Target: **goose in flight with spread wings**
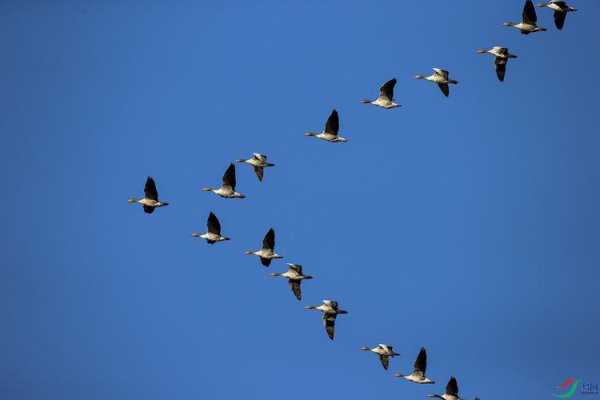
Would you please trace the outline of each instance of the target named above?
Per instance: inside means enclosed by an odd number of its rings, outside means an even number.
[[[378,98],[374,100],[361,100],[361,103],[366,104],[372,104],[379,107],[386,109],[396,108],[401,107],[401,105],[393,102],[394,93],[394,89],[396,82],[398,81],[394,78],[384,83],[380,88],[380,93]]]
[[[335,323],[337,315],[342,314],[347,314],[348,311],[339,309],[338,302],[330,300],[323,300],[323,304],[319,306],[307,305],[304,309],[315,309],[320,311],[323,313],[322,318],[328,337],[332,340],[334,339]]]
[[[563,28],[567,13],[570,12],[577,11],[575,7],[568,6],[566,2],[561,0],[552,0],[548,3],[540,3],[536,5],[539,7],[546,7],[554,10],[554,19],[555,25],[560,31]]]
[[[496,73],[498,78],[501,82],[504,81],[506,70],[506,66],[509,58],[517,58],[517,55],[509,53],[508,48],[496,46],[490,49],[481,49],[476,51],[479,53],[486,53],[490,54],[494,56],[494,64]]]
[[[298,300],[301,300],[301,284],[302,280],[308,279],[312,279],[312,276],[303,274],[302,266],[298,264],[288,263],[286,264],[290,267],[288,271],[284,273],[271,273],[270,276],[279,276],[283,277],[288,278],[288,282],[291,289],[293,293]]]
[[[449,78],[449,72],[438,68],[433,68],[435,74],[429,75],[431,76],[416,75],[414,79],[422,79],[430,81],[436,83],[439,87],[445,96],[448,97],[450,92],[449,93],[449,88],[448,84],[458,84],[458,81]]]
[[[426,349],[422,347],[415,361],[413,371],[410,375],[406,375],[398,373],[397,372],[394,376],[403,378],[412,382],[420,384],[434,384],[434,381],[426,377],[427,359]]]
[[[213,212],[210,212],[207,221],[207,226],[208,232],[203,234],[196,233],[192,233],[192,237],[198,237],[206,240],[208,244],[213,244],[217,242],[230,240],[230,238],[221,235],[221,226],[219,220]]]
[[[372,348],[368,347],[361,347],[360,350],[370,351],[378,355],[381,363],[384,369],[387,370],[389,366],[389,358],[397,356],[401,355],[393,350],[393,347],[385,344],[380,344],[377,346]]]
[[[537,17],[534,5],[533,6],[532,0],[526,0],[522,13],[522,22],[518,23],[506,22],[503,23],[504,26],[510,26],[516,28],[520,30],[521,34],[527,35],[534,32],[545,31],[548,29],[536,26],[537,21]]]
[[[320,139],[325,140],[329,142],[347,142],[348,140],[342,137],[338,136],[339,126],[339,119],[338,112],[334,109],[330,115],[326,123],[325,128],[322,133],[317,134],[312,132],[306,132],[304,136],[313,136]]]
[[[269,163],[267,161],[267,156],[259,153],[253,153],[253,157],[249,159],[238,159],[234,162],[241,163],[246,163],[252,165],[257,176],[259,181],[263,181],[264,172],[264,168],[271,167],[275,166],[275,164]]]
[[[438,398],[444,400],[462,400],[458,394],[458,387],[456,379],[453,375],[448,382],[445,391],[444,395],[432,394],[428,394],[428,397],[433,397]]]
[[[208,187],[202,189],[205,191],[211,191],[221,197],[226,198],[245,198],[246,196],[235,191],[236,185],[236,179],[235,166],[232,162],[228,168],[225,172],[222,178],[222,186],[218,189]]]
[[[273,259],[279,259],[284,257],[274,252],[275,244],[275,232],[272,227],[264,237],[262,247],[259,251],[246,251],[245,254],[252,254],[258,256],[263,266],[268,267]]]
[[[166,202],[162,202],[158,200],[158,194],[155,183],[152,177],[148,177],[145,186],[144,191],[145,197],[141,199],[128,198],[128,202],[132,203],[133,202],[138,203],[143,205],[144,212],[149,214],[153,213],[155,208],[157,208],[169,205],[170,204]]]

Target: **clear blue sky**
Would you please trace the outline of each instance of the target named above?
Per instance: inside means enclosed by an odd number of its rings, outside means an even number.
[[[600,4],[596,1],[572,0],[579,11],[568,16],[563,32],[555,30],[550,9],[538,9],[539,23],[550,30],[525,37],[500,23],[520,20],[522,1],[464,1],[457,7],[441,1],[208,1],[191,2],[73,1],[0,3],[1,82],[0,163],[2,221],[0,263],[0,398],[5,399],[280,399],[335,398],[422,399],[430,391],[441,393],[450,374],[457,376],[463,398],[544,398],[569,377],[600,382],[599,316],[600,175],[597,78]],[[230,160],[264,152],[274,164],[260,185],[249,166],[238,165],[238,189],[248,198],[226,201],[200,188],[217,185]],[[339,317],[335,342],[328,341],[317,312],[302,309],[327,298],[337,299],[350,314]],[[421,345],[429,350],[429,375],[440,383],[425,388],[391,376],[394,372],[409,372]],[[299,262],[315,279],[303,284],[303,302],[296,301],[284,280],[267,273],[286,270],[284,262]],[[155,177],[161,198],[172,204],[149,215],[125,199],[141,195],[147,175]],[[266,268],[242,251],[258,248],[269,226],[277,230],[277,251],[286,257]],[[320,131],[333,107],[339,111],[345,144],[331,144],[302,136],[305,131]],[[505,83],[497,82],[491,56],[475,54],[476,49],[503,44],[520,57],[509,62]],[[380,84],[396,76],[396,98],[403,108],[388,111],[358,103],[360,99],[376,97]],[[204,231],[208,212],[214,210],[231,241],[211,246],[189,234]],[[447,100],[432,83],[412,79],[415,74],[430,74],[432,66],[447,69],[458,82]],[[401,353],[384,372],[375,356],[357,349],[387,342]]]

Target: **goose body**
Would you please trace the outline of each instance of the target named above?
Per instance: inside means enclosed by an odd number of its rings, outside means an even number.
[[[264,168],[271,167],[275,166],[275,164],[269,163],[267,161],[267,156],[259,153],[253,153],[253,157],[249,159],[238,159],[234,161],[241,163],[246,163],[253,166],[255,172],[260,182],[262,182],[264,175]]]
[[[458,387],[457,383],[456,378],[452,376],[448,382],[445,391],[444,395],[432,394],[428,394],[428,397],[438,398],[444,400],[462,400],[458,394]]]
[[[517,29],[519,29],[522,34],[527,35],[534,32],[546,31],[546,28],[539,27],[536,25],[537,21],[537,17],[534,5],[533,6],[532,0],[526,0],[522,13],[522,22],[518,23],[506,22],[503,23],[504,26],[511,26]]]
[[[396,377],[401,377],[409,381],[420,384],[432,384],[436,382],[430,379],[425,376],[427,365],[427,356],[425,348],[421,348],[421,349],[415,361],[414,366],[413,372],[409,375],[398,374],[400,373],[395,374]]]
[[[279,259],[284,257],[274,252],[275,244],[275,233],[272,227],[264,237],[262,247],[260,250],[256,251],[249,250],[244,253],[248,254],[252,254],[258,256],[263,266],[268,267],[273,259]]]
[[[145,186],[144,191],[145,197],[141,199],[128,198],[128,202],[133,203],[133,202],[138,203],[143,205],[144,212],[149,214],[153,213],[155,208],[157,208],[169,205],[169,203],[159,201],[158,194],[155,183],[152,177],[148,177]]]
[[[438,68],[433,68],[434,72],[431,76],[415,75],[415,79],[423,79],[437,84],[444,95],[447,97],[449,96],[449,84],[458,84],[458,81],[449,78],[449,72],[445,70]]]
[[[397,356],[401,355],[393,350],[393,347],[385,344],[380,344],[377,346],[372,348],[368,347],[361,347],[360,350],[370,351],[378,355],[381,363],[384,369],[387,370],[389,366],[389,358]]]
[[[496,73],[498,78],[501,82],[504,81],[506,70],[506,66],[509,58],[517,58],[517,56],[513,54],[509,53],[508,49],[504,47],[496,46],[491,49],[481,49],[476,52],[481,53],[486,53],[490,54],[494,56],[494,64]]]
[[[386,109],[396,108],[401,107],[401,105],[393,102],[395,84],[398,82],[395,78],[383,84],[380,88],[380,94],[378,98],[374,100],[362,100],[361,103],[366,104],[370,104]]]
[[[312,132],[306,132],[304,136],[313,136],[320,139],[325,140],[329,142],[348,142],[345,138],[338,136],[339,126],[339,117],[338,112],[334,109],[330,115],[326,123],[325,128],[322,133],[317,134]]]
[[[302,266],[298,264],[288,263],[289,269],[286,273],[271,273],[270,276],[279,276],[283,277],[288,278],[288,282],[292,292],[298,300],[301,300],[301,284],[302,280],[308,279],[312,279],[313,277],[308,275],[304,275],[302,270]]]
[[[555,11],[553,13],[555,25],[560,31],[563,28],[567,13],[570,12],[577,11],[575,7],[568,6],[566,2],[561,0],[553,0],[548,3],[540,3],[536,5],[539,7],[546,7]]]
[[[217,242],[230,240],[230,238],[221,235],[221,226],[219,220],[213,212],[210,212],[209,216],[207,220],[207,226],[208,232],[203,234],[196,233],[192,233],[192,237],[198,237],[206,240],[208,244],[213,244]]]
[[[202,189],[205,191],[210,191],[224,198],[245,198],[246,196],[235,191],[236,183],[235,164],[231,163],[222,178],[222,185],[220,188],[216,189],[208,187]]]
[[[338,315],[343,314],[347,314],[348,311],[339,309],[337,301],[327,300],[323,300],[323,304],[318,306],[308,305],[304,307],[307,309],[315,309],[320,311],[323,313],[322,317],[323,323],[329,338],[332,340],[334,339],[335,327],[335,322]]]

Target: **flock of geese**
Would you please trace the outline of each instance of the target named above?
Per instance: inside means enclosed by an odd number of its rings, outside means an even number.
[[[308,305],[304,308],[317,310],[322,313],[322,321],[329,339],[334,340],[335,324],[338,315],[347,314],[346,310],[340,309],[337,301],[323,299],[323,304],[317,306]],[[236,172],[234,163],[230,163],[222,178],[222,185],[218,188],[204,187],[203,191],[209,191],[223,198],[245,198],[246,196],[236,191]],[[506,22],[502,25],[517,28],[524,35],[547,30],[537,25],[537,16],[532,0],[526,0],[522,13],[522,22],[518,23]],[[311,280],[312,276],[304,274],[301,264],[288,263],[289,271],[282,273],[273,273],[269,275],[287,278],[289,285],[294,296],[300,301],[302,297],[301,284],[303,280]],[[257,251],[249,250],[244,253],[257,256],[263,266],[269,267],[272,261],[283,257],[275,252],[275,231],[271,228],[264,237],[261,248]],[[128,201],[142,204],[145,213],[152,214],[155,209],[169,205],[169,203],[160,201],[155,183],[152,177],[148,177],[144,189],[144,199],[128,199]],[[427,351],[423,346],[415,359],[413,372],[409,375],[397,373],[393,375],[418,384],[432,384],[436,382],[426,377],[427,359]],[[338,135],[339,127],[339,113],[334,109],[327,120],[322,133],[306,132],[305,136],[311,136],[330,142],[348,142],[345,138]],[[394,87],[398,80],[392,79],[380,86],[380,96],[373,100],[361,100],[362,104],[370,104],[386,109],[398,108],[402,106],[394,102]],[[496,46],[489,49],[480,49],[477,53],[487,53],[493,55],[496,74],[500,81],[504,81],[508,59],[518,57],[510,52],[504,47]],[[221,225],[216,215],[211,211],[207,220],[207,233],[192,233],[193,237],[205,239],[207,243],[212,244],[231,239],[221,234]],[[416,75],[415,79],[421,79],[436,83],[444,95],[448,97],[450,93],[449,85],[459,83],[449,77],[449,71],[433,67],[434,73],[428,76]],[[548,3],[541,3],[536,6],[548,8],[554,11],[554,22],[559,31],[563,28],[567,13],[577,11],[561,0],[552,0]],[[255,152],[250,159],[236,159],[235,163],[245,163],[251,165],[261,183],[264,177],[264,169],[275,165],[267,161],[267,156]],[[385,371],[389,366],[389,359],[401,355],[394,351],[392,345],[380,344],[374,347],[363,347],[359,349],[377,354]],[[444,394],[429,394],[428,397],[436,397],[445,400],[462,400],[458,394],[458,386],[456,378],[452,375],[447,384]]]

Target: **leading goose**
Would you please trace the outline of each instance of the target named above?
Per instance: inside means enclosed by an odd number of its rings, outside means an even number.
[[[385,370],[387,370],[389,366],[389,358],[392,357],[399,356],[401,353],[396,353],[393,349],[393,347],[385,344],[380,344],[374,348],[366,347],[361,347],[359,350],[370,351],[378,355],[382,365]]]
[[[503,25],[506,26],[511,26],[520,30],[521,34],[527,35],[534,32],[545,31],[548,29],[536,26],[537,18],[535,8],[531,0],[526,0],[522,13],[522,22],[517,24],[510,22],[504,22]]]
[[[506,65],[509,58],[517,58],[517,55],[509,53],[508,48],[496,46],[489,50],[483,49],[477,50],[478,53],[487,53],[495,56],[494,63],[497,76],[500,81],[504,81],[504,78],[506,70]]]
[[[429,75],[431,76],[416,75],[414,79],[422,79],[437,83],[443,94],[447,97],[449,96],[449,88],[448,84],[457,84],[459,82],[453,79],[449,79],[449,72],[438,68],[433,68],[435,74]]]
[[[133,202],[138,203],[143,205],[144,212],[149,214],[153,213],[155,208],[157,208],[169,205],[170,204],[166,202],[162,202],[158,200],[158,194],[155,183],[152,177],[149,176],[147,179],[144,190],[145,197],[143,199],[139,199],[129,198],[128,202]]]
[[[379,107],[386,109],[401,107],[401,105],[393,102],[394,91],[394,87],[397,82],[398,81],[394,78],[384,84],[380,88],[380,94],[378,98],[374,100],[361,100],[361,103],[366,104],[372,104]]]
[[[403,378],[412,382],[420,384],[431,384],[435,383],[434,381],[429,379],[425,376],[427,365],[427,356],[425,348],[421,348],[421,349],[415,361],[414,366],[413,372],[409,375],[405,375],[398,373],[394,374],[394,376]]]
[[[207,221],[207,228],[208,232],[203,234],[196,233],[192,233],[192,237],[199,237],[205,239],[209,244],[213,244],[217,242],[222,241],[230,240],[230,238],[221,235],[221,226],[219,220],[213,212],[210,212]]]
[[[268,267],[271,263],[272,259],[279,259],[284,257],[274,252],[275,244],[275,233],[272,227],[264,237],[262,247],[259,251],[246,251],[245,254],[252,254],[258,256],[263,266]]]
[[[326,141],[331,142],[348,142],[345,138],[338,136],[339,126],[339,119],[338,112],[334,109],[330,115],[326,123],[325,128],[322,133],[317,134],[312,132],[306,132],[304,136],[313,136]]]
[[[453,375],[448,382],[446,387],[445,392],[443,395],[433,394],[428,394],[428,397],[432,397],[439,398],[443,400],[462,400],[458,395],[458,387],[456,379]]]
[[[305,309],[315,309],[323,312],[322,318],[328,337],[332,340],[334,339],[335,323],[337,315],[342,314],[347,314],[348,311],[339,309],[337,301],[327,300],[323,300],[324,305],[317,306],[309,305],[305,306]]]
[[[313,279],[313,277],[308,275],[303,275],[302,266],[298,264],[288,263],[286,264],[290,267],[288,271],[284,273],[271,273],[270,276],[279,276],[283,277],[288,278],[288,282],[291,289],[296,298],[300,301],[301,299],[301,284],[302,280],[307,279]]]
[[[539,7],[546,7],[554,10],[554,19],[555,25],[560,31],[563,28],[566,16],[568,12],[578,11],[573,7],[568,6],[565,1],[559,0],[551,0],[551,3],[540,3],[536,5]]]
[[[205,191],[211,191],[221,197],[226,198],[245,198],[246,196],[235,191],[236,183],[235,164],[231,163],[228,168],[225,172],[222,178],[222,186],[218,189],[208,187],[202,189]]]
[[[246,163],[252,165],[257,176],[260,182],[262,182],[264,174],[264,168],[271,167],[275,166],[275,164],[269,163],[267,161],[267,156],[259,153],[253,153],[253,157],[247,160],[243,159],[238,159],[234,162],[241,163]]]

